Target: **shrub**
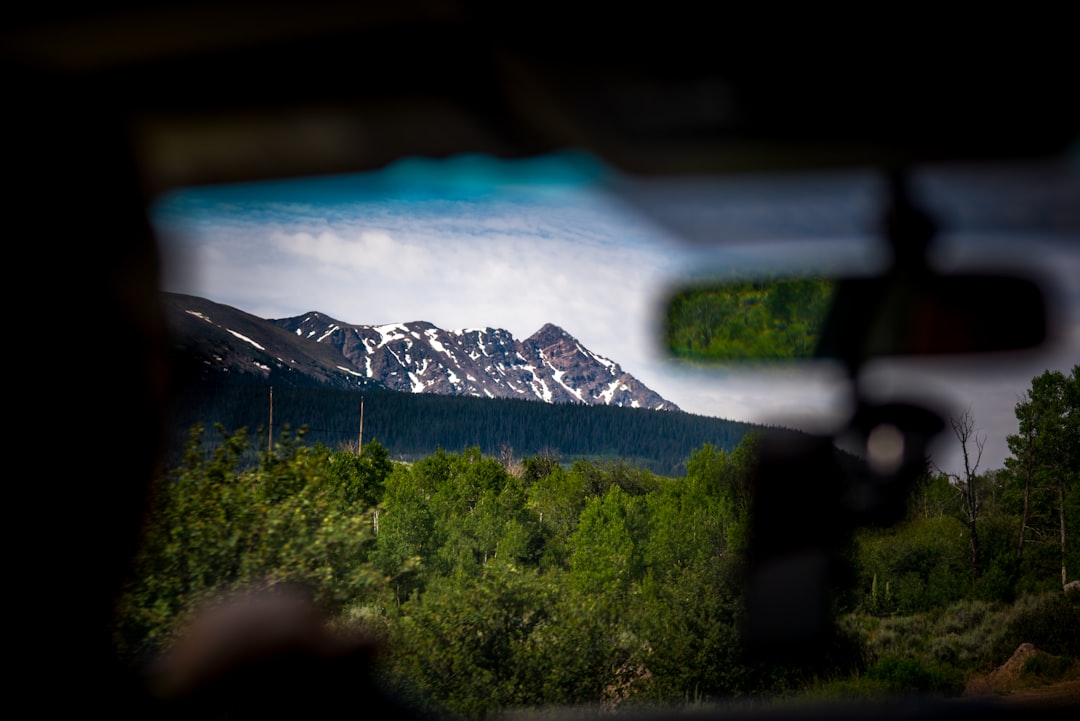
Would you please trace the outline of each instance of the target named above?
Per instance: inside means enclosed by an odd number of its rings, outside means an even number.
[[[1066,657],[1047,654],[1036,654],[1025,660],[1020,672],[1025,676],[1034,677],[1043,682],[1052,682],[1060,680],[1069,670],[1074,663],[1073,659]]]
[[[1002,635],[995,646],[995,657],[1008,658],[1021,643],[1031,643],[1037,648],[1050,654],[1080,659],[1080,595],[1051,592],[1031,599],[1026,599],[1018,613],[1008,623]]]
[[[962,600],[946,608],[942,613],[939,624],[941,631],[947,634],[962,633],[980,625],[992,609],[992,605],[988,602],[977,600]]]
[[[905,694],[912,693],[955,694],[962,690],[963,680],[962,676],[958,671],[937,665],[925,664],[913,659],[890,656],[880,660],[869,670],[868,675],[871,680],[878,682],[890,691]]]

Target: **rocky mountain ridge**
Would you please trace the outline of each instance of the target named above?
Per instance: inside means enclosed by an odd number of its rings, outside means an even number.
[[[190,372],[204,378],[258,381],[294,386],[317,385],[339,388],[383,387],[403,392],[496,398],[520,398],[552,403],[573,403],[671,410],[680,409],[644,385],[615,362],[586,348],[565,330],[549,322],[528,338],[520,341],[506,330],[493,328],[446,330],[424,321],[378,325],[347,324],[316,311],[283,319],[262,319],[238,309],[194,296],[166,293],[166,308],[178,355],[184,357]]]

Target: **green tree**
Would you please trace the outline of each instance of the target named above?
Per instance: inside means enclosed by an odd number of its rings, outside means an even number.
[[[672,479],[648,495],[646,500],[649,516],[649,530],[644,549],[645,562],[661,574],[681,568],[701,568],[711,557],[722,555],[732,546],[740,546],[749,498],[743,498],[744,483],[738,478],[741,472],[735,465],[728,454],[709,443],[692,455],[687,464],[687,473],[683,479]]]
[[[1068,376],[1060,371],[1047,370],[1032,379],[1030,388],[1015,406],[1019,432],[1006,438],[1012,455],[1006,461],[1006,470],[1018,490],[1020,518],[1016,548],[1017,562],[1025,562],[1027,549],[1033,541],[1048,542],[1052,537],[1057,546],[1060,581],[1063,586],[1069,579],[1069,568],[1075,575],[1080,556],[1074,538],[1080,518],[1080,365],[1076,365]]]
[[[629,495],[617,485],[612,485],[602,497],[592,497],[587,502],[577,529],[571,538],[570,578],[576,587],[584,592],[612,599],[622,598],[629,588],[631,581],[638,577],[641,569],[640,549],[635,545],[635,532],[641,525],[641,513],[637,499]]]
[[[569,540],[576,528],[587,498],[584,479],[577,473],[555,465],[529,487],[527,498],[528,507],[536,516],[543,538],[543,549],[539,562],[543,569],[565,568],[570,556]],[[533,467],[526,461],[527,469]]]
[[[500,709],[548,702],[546,681],[550,668],[545,656],[550,623],[558,591],[535,571],[504,563],[489,563],[473,577],[459,571],[433,580],[423,594],[415,594],[393,615],[383,672],[394,688],[424,708],[476,717]]]
[[[392,578],[391,582],[400,601],[408,598],[411,592],[422,586],[426,570],[422,567],[423,559],[428,558],[440,544],[435,536],[435,515],[429,503],[433,491],[428,482],[428,476],[413,466],[398,465],[386,479],[383,500],[380,507],[378,532],[372,557],[375,567]]]
[[[913,488],[908,510],[909,520],[916,517],[931,518],[942,516],[954,516],[960,519],[964,513],[960,495],[948,476],[942,473],[933,473],[928,471],[920,477]]]
[[[136,655],[156,652],[168,646],[177,624],[188,611],[215,595],[242,588],[255,589],[290,583],[307,588],[317,602],[333,613],[381,594],[384,579],[370,568],[367,557],[373,540],[372,513],[345,500],[340,481],[327,472],[331,453],[323,446],[304,446],[303,434],[282,430],[277,445],[252,468],[242,468],[239,460],[247,455],[249,440],[244,428],[231,435],[218,426],[219,442],[209,453],[204,450],[202,426],[193,427],[182,466],[162,476],[155,486],[150,513],[131,582],[120,601],[119,639],[122,653]]]
[[[339,451],[330,457],[327,473],[334,479],[347,503],[356,504],[364,508],[375,507],[381,502],[385,488],[385,482],[393,468],[388,451],[374,439],[363,445],[363,451],[360,455],[347,451]]]
[[[404,599],[431,579],[461,572],[469,576],[476,576],[485,564],[497,558],[522,563],[536,563],[542,551],[541,523],[529,506],[522,481],[509,473],[499,460],[484,456],[474,447],[457,454],[440,451],[407,467],[397,467],[388,479],[379,517],[379,529],[375,559],[377,567],[388,572],[405,564],[419,571],[394,580],[400,598]]]
[[[964,597],[971,589],[969,548],[966,537],[967,523],[954,516],[942,515],[929,518],[920,517],[888,529],[865,529],[858,533],[858,561],[861,586],[867,594],[864,605],[867,610],[877,613],[915,613],[946,605]]]

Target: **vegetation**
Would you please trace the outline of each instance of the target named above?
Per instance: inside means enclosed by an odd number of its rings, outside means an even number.
[[[330,615],[336,628],[374,634],[383,649],[376,671],[382,685],[419,708],[476,717],[516,708],[589,704],[611,709],[646,704],[680,708],[723,699],[897,693],[958,694],[968,679],[1001,665],[1021,643],[1031,643],[1052,657],[1025,662],[1032,682],[1064,677],[1080,657],[1080,593],[1062,593],[1062,582],[1076,572],[1077,476],[1079,366],[1070,375],[1041,374],[1017,406],[1020,433],[1009,440],[1014,454],[1005,468],[957,479],[930,471],[911,496],[906,520],[893,527],[863,528],[854,537],[855,587],[837,595],[835,643],[811,668],[751,660],[742,649],[742,569],[746,556],[757,436],[748,433],[731,451],[706,442],[689,455],[680,476],[666,476],[617,458],[562,461],[553,454],[491,456],[472,446],[455,453],[440,449],[410,463],[395,462],[378,440],[336,451],[283,428],[272,447],[256,451],[247,432],[219,428],[211,443],[200,426],[193,428],[182,462],[161,478],[135,572],[118,608],[117,643],[125,660],[138,664],[171,648],[191,613],[220,592],[301,583]],[[973,574],[969,508],[975,502],[980,541]]]
[[[423,458],[435,448],[458,449],[477,447],[485,455],[500,456],[506,447],[521,457],[556,454],[561,460],[592,459],[619,459],[662,475],[682,476],[688,457],[706,441],[730,452],[747,432],[759,428],[751,424],[679,412],[578,404],[550,404],[530,400],[480,398],[379,391],[356,392],[307,387],[273,387],[273,428],[270,416],[270,388],[264,385],[204,384],[189,387],[175,399],[171,424],[176,434],[169,445],[182,449],[189,429],[198,423],[209,429],[219,424],[229,429],[248,428],[258,436],[261,446],[252,439],[254,454],[248,456],[248,463],[267,446],[267,432],[279,427],[306,428],[309,440],[333,448],[356,443],[360,432],[360,403],[364,401],[363,437],[376,437],[394,460],[414,461]],[[167,468],[183,461],[181,453],[171,451]]]
[[[803,278],[733,282],[720,285],[691,288],[675,296],[669,304],[667,322],[669,348],[675,356],[693,360],[781,360],[813,357],[835,290],[835,280],[809,277]]]

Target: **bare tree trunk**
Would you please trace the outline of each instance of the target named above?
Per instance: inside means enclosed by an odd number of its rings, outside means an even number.
[[[1023,497],[1023,505],[1020,526],[1018,550],[1016,559],[1018,563],[1022,560],[1022,555],[1024,546],[1027,527],[1027,523],[1029,510],[1030,490],[1030,477],[1025,479],[1025,485]]]
[[[974,419],[969,409],[965,409],[959,416],[949,419],[952,429],[961,446],[964,465],[964,475],[961,477],[955,474],[951,476],[958,486],[963,497],[969,532],[972,581],[977,580],[980,575],[980,544],[977,529],[977,522],[981,507],[977,486],[977,471],[985,443],[985,436],[980,438],[976,431]],[[974,444],[976,450],[974,460],[972,460],[969,444]]]
[[[1066,564],[1066,531],[1065,514],[1064,491],[1064,482],[1060,481],[1058,487],[1059,514],[1060,524],[1061,562],[1061,579],[1063,588],[1068,583]]]
[[[970,542],[971,570],[973,582],[980,577],[979,556],[979,540],[977,532],[976,518],[972,516],[970,510],[968,523]]]
[[[1029,509],[1033,470],[1032,465],[1033,461],[1032,456],[1030,436],[1030,431],[1029,436],[1025,461],[1025,483],[1023,495],[1023,504],[1022,513],[1020,521],[1020,528],[1017,561],[1018,566],[1022,558],[1029,515]]]

